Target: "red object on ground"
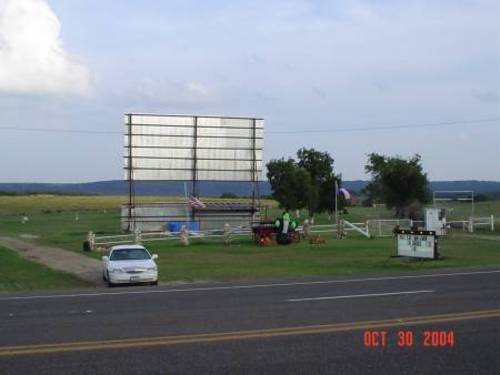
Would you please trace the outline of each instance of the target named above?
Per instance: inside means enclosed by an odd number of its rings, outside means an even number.
[[[259,223],[252,226],[253,237],[255,242],[260,245],[267,245],[268,243],[273,241],[273,236],[278,230],[272,221],[264,221]]]

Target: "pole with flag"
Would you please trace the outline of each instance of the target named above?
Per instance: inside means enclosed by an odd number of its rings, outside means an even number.
[[[190,208],[188,197],[187,188],[187,184],[188,183],[184,182],[184,192],[186,204],[187,205],[186,210],[186,225],[188,225],[188,223],[190,220],[189,214]]]
[[[194,209],[202,209],[207,208],[207,205],[199,199],[193,196],[192,195],[189,199],[189,205]]]
[[[335,221],[337,229],[338,235],[340,234],[340,230],[338,218],[338,182],[336,178],[335,180],[335,198],[334,202],[335,206]]]

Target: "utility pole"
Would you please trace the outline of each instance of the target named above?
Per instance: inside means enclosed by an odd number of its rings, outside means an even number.
[[[335,180],[335,189],[334,187],[335,193],[334,205],[335,209],[335,220],[337,231],[337,235],[340,239],[341,232],[340,231],[340,227],[338,217],[338,183],[336,178]]]

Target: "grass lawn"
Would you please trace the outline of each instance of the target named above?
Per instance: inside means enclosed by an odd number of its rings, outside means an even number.
[[[440,249],[443,259],[434,261],[419,261],[402,258],[388,258],[394,253],[392,238],[368,239],[356,236],[344,240],[328,239],[327,245],[310,245],[304,242],[287,246],[257,247],[249,240],[239,240],[230,246],[226,246],[214,240],[194,240],[189,247],[184,247],[177,243],[167,242],[153,242],[145,245],[153,252],[159,255],[160,280],[165,281],[183,280],[187,281],[204,280],[225,280],[271,278],[289,278],[294,277],[363,274],[386,272],[399,272],[451,267],[465,267],[485,265],[500,265],[500,241],[481,240],[460,235],[454,235],[440,240]]]
[[[406,259],[388,259],[393,252],[392,238],[367,239],[351,233],[347,240],[337,240],[327,236],[328,244],[312,246],[305,242],[288,246],[259,247],[254,245],[250,239],[237,238],[232,246],[224,246],[221,240],[193,240],[191,246],[183,247],[176,241],[149,242],[145,244],[159,255],[160,276],[163,281],[186,280],[224,280],[294,277],[321,275],[359,274],[426,269],[446,267],[472,266],[500,264],[500,241],[475,238],[461,232],[457,232],[440,240],[441,252],[445,259],[437,261],[410,261]],[[34,241],[80,252],[82,242],[90,230],[98,234],[119,234],[119,205],[125,201],[125,197],[79,196],[44,196],[31,196],[0,197],[0,235],[30,238]],[[342,216],[353,223],[375,218],[392,218],[392,212],[382,208],[350,207],[349,214]],[[477,203],[475,209],[478,216],[496,215],[497,229],[493,234],[483,229],[482,235],[500,237],[500,201]],[[269,213],[272,218],[280,212],[274,203],[268,202],[272,206]],[[317,215],[316,223],[330,223],[326,215]],[[143,201],[166,201],[165,197],[145,197]],[[22,214],[26,214],[30,220],[25,224],[20,223]],[[98,252],[84,253],[97,259],[102,255]],[[77,212],[79,220],[75,220]]]
[[[13,251],[0,247],[0,275],[2,275],[2,279],[0,282],[0,291],[32,290],[37,289],[48,289],[55,288],[60,289],[82,287],[90,286],[90,284],[72,275],[53,270],[45,266],[35,262],[27,260],[23,258]]]

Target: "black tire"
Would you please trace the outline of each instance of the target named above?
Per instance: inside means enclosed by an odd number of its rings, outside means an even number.
[[[158,280],[155,281],[150,283],[150,285],[155,286],[159,285],[158,284]]]
[[[107,281],[108,287],[113,287],[116,285],[114,284],[113,283],[108,280],[110,280],[109,278],[109,274],[107,271],[106,274],[105,281]],[[104,274],[103,277],[104,279]]]

